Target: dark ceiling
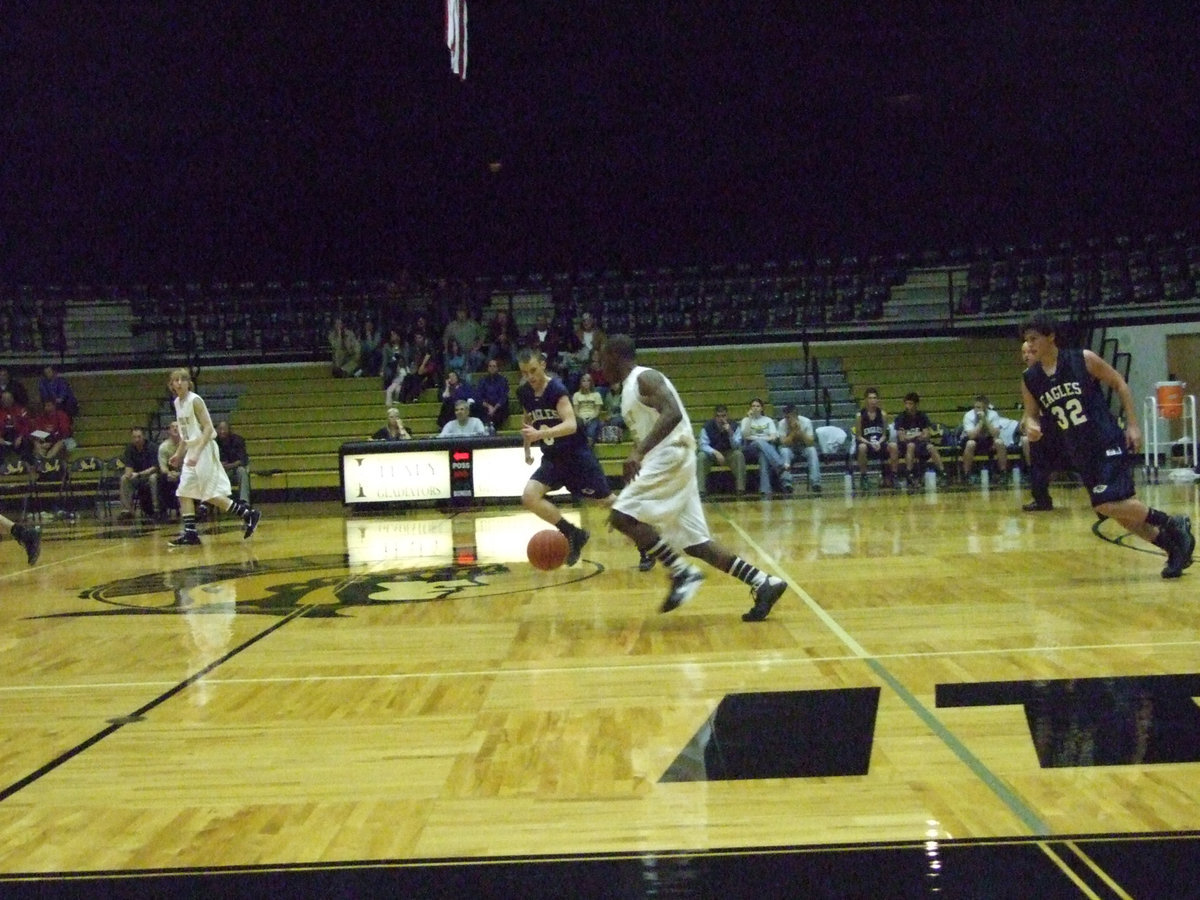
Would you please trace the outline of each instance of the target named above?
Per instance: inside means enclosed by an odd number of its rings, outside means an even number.
[[[1039,240],[1187,227],[1200,213],[1196,137],[1200,132],[1199,17],[1188,3],[1138,9],[1125,3],[927,4],[921,11],[870,13],[860,5],[763,2],[625,2],[621,0],[470,0],[470,68],[465,83],[451,75],[440,0],[355,4],[80,2],[41,0],[5,13],[0,98],[5,112],[0,151],[0,280],[387,276],[401,269],[445,273],[795,257],[816,253]]]

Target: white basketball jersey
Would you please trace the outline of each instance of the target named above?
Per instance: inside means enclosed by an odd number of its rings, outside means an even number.
[[[632,431],[636,440],[642,441],[652,428],[659,418],[659,412],[640,401],[637,383],[641,374],[651,370],[643,366],[635,366],[626,377],[621,387],[621,414],[626,424]],[[688,414],[676,390],[670,380],[662,376],[668,390],[673,397],[681,412],[681,420],[660,445],[686,445],[695,443],[695,438]]]

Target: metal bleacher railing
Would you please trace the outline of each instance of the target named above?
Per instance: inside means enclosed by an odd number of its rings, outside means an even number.
[[[827,257],[778,263],[670,267],[459,279],[201,283],[118,286],[0,286],[0,357],[6,364],[38,366],[47,361],[79,368],[167,366],[182,362],[235,364],[240,362],[317,360],[329,357],[327,335],[336,316],[357,324],[370,317],[385,331],[426,312],[435,323],[462,302],[486,319],[494,309],[505,308],[523,333],[543,311],[565,323],[590,310],[607,332],[631,332],[643,346],[692,346],[912,335],[947,335],[1013,324],[1037,309],[1092,323],[1163,319],[1194,315],[1199,307],[1200,240],[1177,231],[1171,235],[1066,243],[909,254]]]

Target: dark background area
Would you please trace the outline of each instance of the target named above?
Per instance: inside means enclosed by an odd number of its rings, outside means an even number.
[[[451,75],[441,0],[351,4],[72,2],[45,0],[5,10],[0,88],[0,281],[383,277],[399,272],[462,274],[803,257],[826,252],[874,252],[1164,231],[1192,225],[1200,212],[1198,16],[1189,4],[934,4],[874,13],[858,5],[591,0],[471,0],[468,80]]]

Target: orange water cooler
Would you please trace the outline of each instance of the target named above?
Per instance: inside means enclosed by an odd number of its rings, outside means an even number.
[[[1169,469],[1172,457],[1172,449],[1178,443],[1183,449],[1183,461],[1185,466],[1194,469],[1197,464],[1197,452],[1196,399],[1194,394],[1185,394],[1186,383],[1179,381],[1163,381],[1155,383],[1155,393],[1144,401],[1143,426],[1146,430],[1144,445],[1145,464],[1148,478],[1153,484],[1158,482],[1159,458]],[[1179,423],[1182,427],[1182,435],[1178,442],[1171,439],[1172,423]],[[1160,445],[1160,428],[1163,440]]]

